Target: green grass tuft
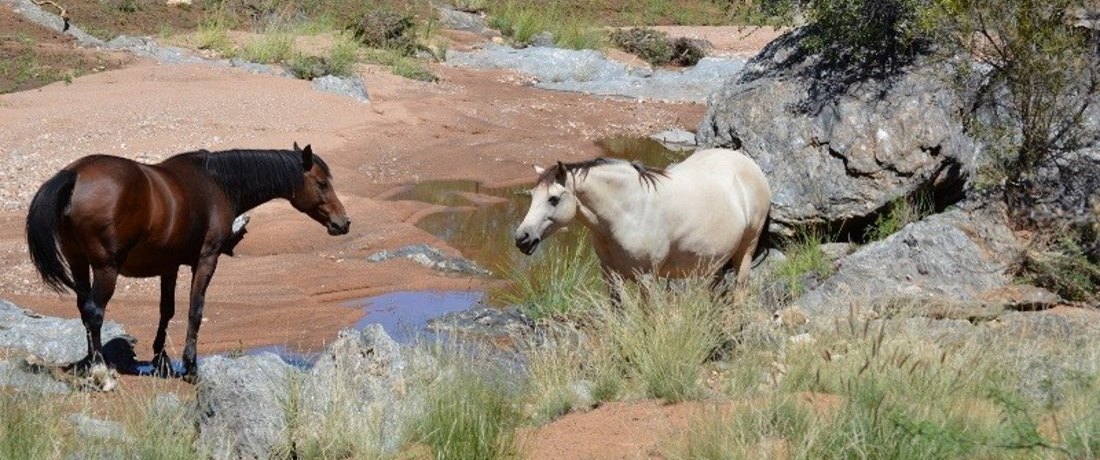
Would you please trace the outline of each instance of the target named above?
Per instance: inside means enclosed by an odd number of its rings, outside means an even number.
[[[514,396],[508,392],[507,372],[483,358],[470,356],[469,351],[453,350],[446,352],[443,374],[426,392],[427,400],[422,414],[413,423],[414,440],[431,448],[435,459],[481,459],[488,460],[511,457],[517,453],[515,430],[521,420],[520,412],[514,404]]]
[[[512,285],[509,289],[500,294],[501,300],[509,304],[518,305],[531,319],[554,318],[565,318],[577,312],[578,307],[589,306],[583,299],[584,293],[604,288],[597,261],[591,248],[586,242],[571,248],[563,245],[548,246],[538,255],[538,259],[525,271],[515,270],[508,272],[507,276]]]
[[[794,238],[784,249],[785,260],[778,264],[773,273],[784,285],[788,294],[787,300],[792,300],[802,295],[806,289],[806,278],[811,276],[823,279],[831,273],[833,268],[821,248],[823,239],[819,234],[812,232],[803,232]]]
[[[865,230],[864,239],[868,241],[876,241],[881,240],[899,231],[908,224],[918,221],[934,213],[935,209],[932,199],[925,194],[919,194],[909,198],[901,197],[896,199],[888,205],[887,210],[877,217],[874,224]]]
[[[251,62],[264,63],[277,63],[288,62],[295,56],[294,45],[294,37],[287,33],[274,31],[263,34],[258,38],[252,40],[241,49],[238,57]]]
[[[616,307],[604,298],[595,298],[595,325],[604,329],[599,332],[630,377],[636,381],[646,396],[674,402],[699,398],[702,394],[702,371],[705,360],[721,345],[722,335],[721,330],[723,307],[727,302],[723,299],[716,299],[706,281],[694,280],[668,289],[660,279],[645,279],[636,286],[624,285],[621,306]]]
[[[44,397],[20,392],[2,391],[0,397],[0,458],[13,459],[57,458],[60,448],[62,416],[55,406],[44,403]]]

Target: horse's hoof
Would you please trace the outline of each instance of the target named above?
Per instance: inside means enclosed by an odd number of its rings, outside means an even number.
[[[88,376],[90,370],[98,365],[104,365],[103,359],[97,356],[87,356],[82,359],[62,367],[62,370],[75,376],[82,377]]]
[[[194,385],[198,383],[198,374],[194,371],[190,371],[182,375],[182,380],[190,384]]]
[[[155,357],[152,362],[153,368],[152,376],[160,378],[175,378],[181,375],[173,368],[171,360],[166,354],[162,354]]]

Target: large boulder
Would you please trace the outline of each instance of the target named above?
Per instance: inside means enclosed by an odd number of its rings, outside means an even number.
[[[408,412],[420,409],[419,394],[411,390],[420,387],[410,382],[414,373],[410,368],[420,369],[422,361],[407,357],[400,346],[389,337],[379,325],[371,325],[362,331],[344,330],[323,352],[309,371],[289,365],[276,355],[269,353],[230,358],[215,355],[200,362],[200,377],[197,393],[200,448],[218,458],[265,459],[280,455],[294,456],[298,443],[321,439],[337,430],[361,436],[376,436],[379,449],[393,453],[401,446]]]
[[[835,69],[800,46],[805,33],[798,29],[772,42],[746,65],[745,69],[708,98],[708,110],[696,133],[700,147],[739,147],[761,165],[773,190],[772,218],[780,231],[803,226],[858,230],[896,199],[922,191],[935,191],[938,201],[956,201],[961,195],[965,178],[975,170],[979,147],[964,131],[956,116],[961,110],[959,99],[947,76],[952,75],[949,64],[920,58],[890,72],[877,72],[871,64],[858,69]]]
[[[285,446],[288,439],[288,411],[296,397],[297,383],[302,377],[303,372],[287,364],[274,354],[264,353],[234,358],[215,356],[204,359],[200,367],[200,379],[196,394],[198,410],[199,447],[217,458],[266,459],[271,457],[273,450]]]
[[[967,211],[955,209],[908,225],[888,238],[864,246],[839,262],[836,273],[795,301],[796,305],[813,315],[844,315],[854,306],[863,310],[919,304],[943,305],[1008,301],[997,298],[1013,280],[1007,272],[1020,253],[1019,244],[999,214],[992,210]]]
[[[385,333],[381,325],[371,324],[361,331],[345,330],[328,347],[315,364],[303,389],[302,406],[310,419],[317,421],[327,416],[341,416],[341,423],[353,423],[367,421],[379,436],[383,451],[396,451],[402,438],[404,414],[415,404],[411,402],[406,360],[399,345]]]

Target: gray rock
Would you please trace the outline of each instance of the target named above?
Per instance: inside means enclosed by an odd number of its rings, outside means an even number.
[[[491,44],[479,50],[464,52],[451,50],[447,53],[446,62],[455,66],[476,68],[513,69],[530,75],[536,79],[536,86],[547,89],[611,96],[620,96],[647,100],[688,101],[701,102],[744,66],[744,61],[739,59],[704,58],[696,66],[683,70],[665,70],[635,69],[609,59],[602,53],[592,50],[571,50],[536,46],[520,49]]]
[[[418,406],[413,400],[408,383],[407,365],[400,346],[385,333],[380,325],[369,325],[362,331],[346,330],[341,332],[338,337],[325,351],[315,364],[303,389],[302,406],[311,419],[321,419],[334,413],[339,413],[351,420],[380,419],[375,427],[384,451],[394,452],[400,447],[406,414]]]
[[[4,361],[0,361],[0,387],[12,388],[17,390],[47,394],[65,394],[70,392],[70,386],[55,379],[43,369],[29,366],[23,360],[11,359]]]
[[[47,11],[35,4],[30,0],[0,0],[0,3],[10,5],[14,10],[18,14],[37,24],[58,32],[62,32],[64,27],[64,22],[59,15],[52,11]],[[76,25],[70,23],[67,33],[74,37],[82,46],[93,47],[103,46],[104,42],[97,38],[88,34]]]
[[[69,414],[68,419],[72,425],[77,436],[89,440],[117,442],[127,442],[131,439],[125,428],[121,423],[113,421],[96,419],[83,414]]]
[[[555,36],[550,31],[543,31],[530,37],[526,43],[527,46],[538,47],[545,47],[552,48],[556,46]]]
[[[694,133],[678,128],[670,129],[651,135],[650,138],[660,143],[667,149],[677,151],[687,151],[694,150],[697,146]]]
[[[573,408],[585,410],[595,407],[598,403],[593,395],[594,384],[590,381],[586,380],[578,380],[570,383],[569,387],[573,397]]]
[[[266,353],[233,358],[214,356],[200,362],[199,381],[196,392],[200,448],[232,458],[265,459],[287,439],[287,408],[297,395],[296,382],[305,377],[301,371],[285,363],[274,354]]]
[[[427,325],[428,330],[449,333],[467,339],[471,339],[488,343],[505,348],[517,348],[521,345],[531,340],[535,331],[535,323],[519,309],[515,307],[503,308],[479,307],[445,314],[430,320]]]
[[[449,6],[450,5],[436,5],[440,25],[445,28],[469,32],[477,34],[487,38],[500,37],[500,33],[488,27],[485,15],[456,10]]]
[[[4,300],[0,300],[0,348],[12,349],[37,356],[45,364],[67,364],[78,360],[87,355],[86,334],[80,319],[66,319],[42,316],[21,308]],[[102,327],[102,337],[105,345],[116,339],[131,340],[117,322],[107,320]]]
[[[818,287],[796,300],[795,304],[812,314],[844,315],[852,305],[862,308],[887,307],[916,302],[931,301],[937,303],[978,302],[983,292],[1008,285],[1013,281],[1005,272],[1018,250],[1014,236],[1000,218],[990,211],[974,211],[952,210],[905,226],[902,230],[884,240],[866,245],[841,261],[835,274]]]
[[[943,76],[952,74],[947,63],[920,60],[900,73],[887,78],[868,78],[847,86],[835,86],[848,76],[820,64],[820,60],[799,47],[803,32],[795,30],[774,41],[748,63],[738,77],[730,80],[707,99],[708,110],[696,133],[700,148],[720,146],[739,148],[756,160],[769,179],[773,194],[772,218],[780,231],[806,225],[844,227],[867,221],[894,199],[911,195],[920,190],[934,190],[946,198],[962,193],[963,181],[975,171],[979,147],[963,130],[955,115],[962,109],[955,90]]]
[[[110,49],[125,50],[149,58],[163,64],[186,64],[201,63],[206,61],[202,58],[194,55],[189,51],[183,48],[160,45],[150,37],[140,37],[121,35],[109,41],[104,46]]]
[[[312,84],[313,88],[318,91],[348,96],[362,103],[369,103],[369,97],[364,82],[358,77],[343,77],[331,75],[327,75],[313,79]]]
[[[492,272],[481,267],[466,258],[448,256],[440,250],[425,244],[414,244],[401,247],[395,250],[382,250],[367,257],[368,262],[380,262],[396,258],[408,258],[422,265],[441,271],[480,276],[491,276]]]

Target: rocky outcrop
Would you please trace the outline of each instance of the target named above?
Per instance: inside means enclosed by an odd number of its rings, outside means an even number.
[[[372,324],[360,332],[349,330],[343,331],[316,362],[303,389],[302,406],[313,418],[318,419],[334,413],[340,413],[347,420],[372,420],[383,449],[391,452],[397,449],[402,436],[404,414],[417,405],[412,400],[408,383],[408,365],[399,345],[385,333],[381,325]]]
[[[346,77],[331,75],[326,75],[313,79],[312,84],[313,88],[318,91],[331,93],[350,97],[362,103],[369,103],[370,100],[364,82],[358,77]]]
[[[997,302],[995,292],[1013,282],[1006,272],[1021,250],[1015,238],[1000,216],[989,210],[967,211],[956,209],[910,224],[887,238],[864,246],[839,262],[837,271],[822,284],[795,301],[796,305],[813,315],[846,315],[850,307],[865,309],[885,308],[916,303],[942,305],[947,304]]]
[[[486,19],[483,13],[476,13],[457,10],[448,5],[439,4],[435,6],[440,25],[444,28],[469,32],[479,35],[486,38],[501,37],[500,33],[488,27]]]
[[[979,149],[955,118],[961,106],[945,76],[950,74],[947,64],[918,60],[895,73],[878,75],[869,64],[866,69],[832,69],[801,48],[802,31],[791,32],[773,42],[747,64],[745,69],[708,98],[708,110],[696,133],[700,147],[738,147],[758,162],[767,176],[773,191],[772,220],[782,229],[810,226],[858,230],[893,200],[922,191],[934,191],[940,201],[953,201],[959,197],[966,176],[974,170]]]
[[[227,458],[271,458],[274,452],[293,454],[297,442],[315,435],[313,430],[340,427],[368,436],[377,436],[381,449],[391,452],[399,447],[407,413],[419,407],[419,400],[410,383],[411,365],[400,346],[377,325],[372,325],[361,331],[345,330],[322,354],[309,372],[287,364],[274,354],[265,353],[234,358],[215,356],[201,361],[197,399],[201,448]]]

